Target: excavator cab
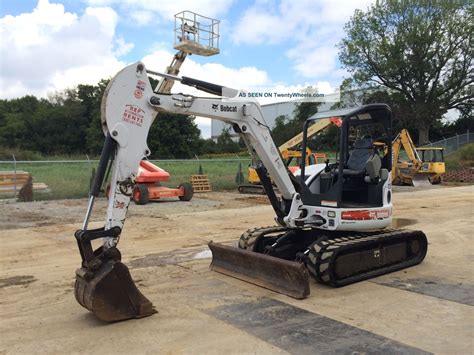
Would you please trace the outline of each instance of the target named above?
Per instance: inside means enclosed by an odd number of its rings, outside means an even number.
[[[444,151],[444,147],[423,147],[419,148],[415,148],[422,161],[421,172],[423,174],[427,174],[429,177],[429,181],[433,184],[437,184],[441,183],[441,175],[445,173]]]
[[[304,134],[314,120],[322,119],[329,115],[340,117],[343,123],[339,132],[336,161],[330,165],[328,161],[323,170],[304,165],[306,160],[302,159],[301,173],[299,174],[303,202],[313,205],[330,205],[341,208],[370,207],[382,206],[384,202],[384,186],[391,169],[391,114],[387,106],[382,104],[356,109],[349,109],[317,114],[307,120],[304,127]],[[303,147],[307,145],[307,140],[303,139]]]

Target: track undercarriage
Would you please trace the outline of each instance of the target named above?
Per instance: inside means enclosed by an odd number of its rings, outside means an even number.
[[[278,226],[251,229],[243,233],[239,241],[239,249],[213,243],[209,243],[213,254],[212,269],[219,272],[260,285],[278,292],[300,299],[309,296],[309,274],[320,283],[336,287],[340,287],[395,271],[419,264],[424,258],[427,252],[427,240],[425,234],[420,231],[387,228],[383,230],[363,232],[334,232],[317,229],[290,229]],[[262,269],[261,264],[267,265]]]

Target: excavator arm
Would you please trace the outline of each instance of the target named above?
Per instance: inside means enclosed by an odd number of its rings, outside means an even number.
[[[293,150],[303,142],[303,131],[291,138],[278,147],[283,158],[286,162],[287,165],[290,158],[293,157],[299,158],[303,155],[301,151]],[[336,117],[321,118],[315,122],[308,128],[307,135],[307,139],[311,138],[328,127],[334,125],[340,127],[342,123],[340,118]],[[257,174],[254,166],[249,166],[248,171],[248,181],[251,185],[243,185],[239,186],[239,192],[244,193],[248,191],[249,193],[256,192],[261,193],[262,192],[261,180]],[[328,159],[324,153],[313,153],[307,148],[306,158],[307,157],[306,165],[310,165],[310,158],[312,155],[315,162],[319,158]],[[257,161],[253,160],[253,165]]]
[[[309,127],[307,134],[307,139],[311,138],[318,133],[322,131],[332,124],[336,125],[338,127],[342,125],[340,118],[334,117],[329,118],[323,118],[318,120]],[[303,142],[303,132],[301,132],[281,145],[279,146],[279,150],[282,152],[286,151],[299,145]]]
[[[392,152],[393,156],[392,163],[393,163],[392,170],[392,180],[394,184],[403,183],[408,184],[417,183],[414,181],[422,180],[426,180],[426,176],[418,176],[418,175],[423,163],[419,157],[415,146],[408,131],[406,129],[402,129],[392,142]],[[400,162],[400,155],[402,148],[406,153],[408,158],[408,162]]]

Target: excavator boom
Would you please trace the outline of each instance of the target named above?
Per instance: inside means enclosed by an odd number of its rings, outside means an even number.
[[[279,146],[279,150],[283,158],[288,165],[292,158],[300,159],[303,155],[301,150],[292,150],[303,142],[303,132],[298,133],[298,134]],[[240,193],[261,194],[266,194],[261,184],[260,178],[258,176],[254,166],[249,166],[248,171],[248,184],[239,185],[238,189]],[[339,117],[326,117],[318,120],[308,128],[307,139],[311,138],[328,127],[334,125],[340,127],[342,123]],[[307,165],[311,160],[313,164],[317,164],[320,160],[324,162],[327,158],[326,153],[313,153],[307,147]],[[288,167],[292,173],[296,171],[298,167]]]

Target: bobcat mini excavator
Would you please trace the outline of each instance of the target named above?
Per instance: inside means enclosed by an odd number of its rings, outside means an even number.
[[[151,153],[146,142],[150,126],[158,112],[166,112],[207,117],[231,124],[247,145],[255,161],[262,161],[256,169],[275,213],[276,227],[250,229],[241,236],[238,248],[209,242],[213,257],[211,269],[276,291],[297,298],[307,297],[309,293],[309,274],[322,283],[338,287],[418,264],[424,259],[427,251],[427,239],[423,232],[389,228],[392,218],[391,157],[391,110],[386,104],[373,104],[340,111],[336,114],[342,121],[339,136],[338,158],[336,163],[318,164],[306,167],[304,156],[298,178],[289,172],[271,136],[258,102],[235,99],[236,90],[200,80],[148,71],[143,63],[139,62],[122,69],[110,82],[102,100],[102,123],[106,137],[82,229],[75,233],[82,259],[82,266],[76,272],[75,296],[78,302],[102,320],[113,321],[150,316],[156,312],[152,304],[136,287],[127,268],[122,262],[117,246],[125,220],[140,160]],[[88,223],[94,203],[108,164],[112,164],[111,196],[109,200],[104,228],[88,229]],[[217,97],[197,97],[185,94],[155,93],[150,87],[148,74],[161,76],[215,95]],[[303,154],[305,154],[308,129],[310,122],[304,124]],[[281,194],[281,199],[277,199],[269,175]],[[95,251],[91,242],[98,239],[103,241]],[[321,114],[311,119],[323,118]]]

